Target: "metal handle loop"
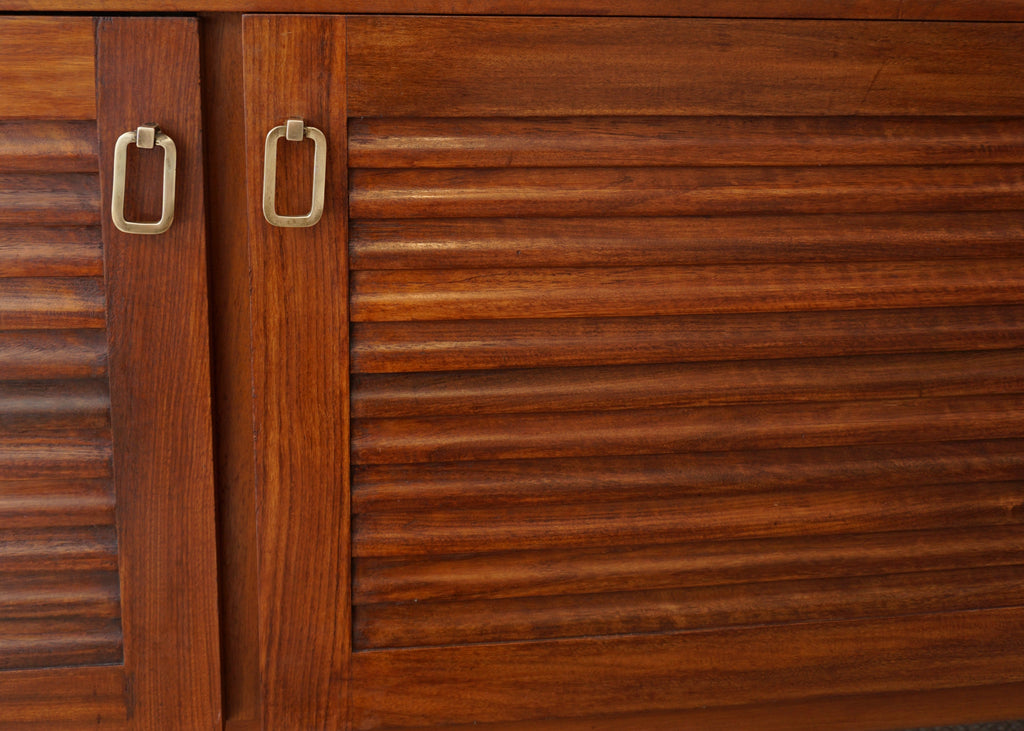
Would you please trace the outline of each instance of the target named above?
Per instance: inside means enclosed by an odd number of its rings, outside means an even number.
[[[169,136],[161,132],[156,124],[147,124],[138,127],[136,131],[125,132],[117,139],[114,150],[113,187],[111,205],[111,216],[117,229],[123,232],[138,234],[158,234],[168,231],[173,221],[175,201],[176,167],[176,146]],[[124,217],[124,208],[127,148],[132,142],[140,148],[152,149],[156,144],[164,149],[163,186],[161,218],[155,222],[141,222],[127,221]]]
[[[326,172],[326,138],[323,132],[316,128],[305,125],[302,119],[289,119],[286,124],[275,127],[268,133],[265,143],[264,177],[263,182],[263,212],[266,219],[270,224],[281,227],[311,227],[319,221],[323,213]],[[305,216],[283,216],[276,212],[277,141],[282,137],[289,141],[313,140],[314,144],[313,191],[310,211]]]

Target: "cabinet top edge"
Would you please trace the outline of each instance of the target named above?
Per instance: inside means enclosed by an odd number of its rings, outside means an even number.
[[[708,18],[896,20],[917,21],[1024,21],[1024,0],[946,0],[939,4],[930,0],[832,0],[825,4],[817,0],[204,0],[16,0],[0,0],[0,12],[54,12],[77,13],[132,12],[148,13],[277,12],[300,13],[486,15],[644,16]]]

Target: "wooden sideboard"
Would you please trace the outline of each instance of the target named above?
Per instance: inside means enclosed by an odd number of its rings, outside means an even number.
[[[0,113],[0,728],[259,729],[876,729],[1024,716],[1024,102],[1023,3],[799,3],[529,2],[298,2],[290,5],[222,0],[210,5],[0,0]],[[155,122],[177,145],[176,209],[169,231],[151,236],[119,232],[110,217],[116,139]],[[311,227],[272,227],[262,208],[266,133],[291,119],[322,131],[327,147],[323,216]],[[315,142],[278,141],[276,211],[301,216],[311,205]],[[128,148],[126,219],[160,217],[162,152]],[[200,16],[148,16],[167,9]]]

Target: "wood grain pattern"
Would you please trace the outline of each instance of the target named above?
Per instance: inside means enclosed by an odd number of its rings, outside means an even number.
[[[211,342],[215,444],[218,481],[217,500],[223,694],[223,711],[226,721],[256,723],[259,713],[259,653],[257,559],[251,337],[246,189],[237,182],[245,178],[246,153],[244,136],[237,131],[244,128],[241,16],[216,14],[202,17],[201,50],[204,127],[208,142],[205,152],[209,247],[208,252]]]
[[[37,479],[33,480],[0,480],[0,518],[6,528],[33,528],[100,525],[114,525],[114,493],[112,480],[106,479],[53,480]]]
[[[100,227],[81,227],[77,228],[47,227],[22,228],[1,227],[0,232],[0,277],[28,277],[32,276],[53,277],[101,277],[103,273],[102,245]]]
[[[356,604],[445,601],[590,594],[750,583],[754,581],[784,581],[907,573],[975,567],[1016,565],[1024,539],[1017,525],[900,532],[779,538],[621,547],[611,551],[606,548],[571,548],[566,550],[388,558],[359,558],[354,565],[354,596]]]
[[[96,118],[95,77],[95,44],[92,20],[84,17],[7,17],[0,22],[0,119],[49,119],[92,120]],[[66,8],[76,13],[81,8]]]
[[[0,328],[7,330],[63,329],[68,328],[100,328],[104,327],[105,301],[102,279],[96,278],[54,278],[33,277],[29,278],[0,278]]]
[[[976,568],[958,571],[785,582],[773,582],[639,592],[621,592],[495,600],[357,606],[354,615],[354,638],[358,649],[393,648],[678,631],[757,624],[826,621],[839,617],[872,617],[1017,606],[1024,601],[1024,566]]]
[[[257,515],[259,530],[260,717],[264,728],[305,728],[340,729],[346,726],[347,660],[350,649],[348,510],[347,324],[346,193],[345,17],[247,16],[242,20],[247,142],[247,200],[261,200],[263,141],[269,129],[296,115],[325,132],[328,147],[325,214],[315,227],[286,229],[269,226],[258,206],[248,205],[253,318],[254,407],[256,434]],[[299,156],[291,156],[278,174],[287,179],[311,175]]]
[[[963,166],[947,167],[906,167],[746,168],[545,168],[450,170],[354,170],[351,174],[350,208],[353,218],[594,216],[658,216],[735,214],[866,213],[966,210],[1015,210],[1024,194],[1024,168],[1013,166]]]
[[[472,15],[571,15],[790,18],[842,18],[898,20],[1024,20],[1024,12],[1016,0],[947,0],[940,5],[928,0],[833,0],[826,5],[812,0],[781,0],[769,4],[756,0],[575,0],[291,0],[287,3],[277,0],[207,0],[201,4],[191,0],[75,0],[2,0],[0,9],[13,11],[106,12],[309,12],[332,13],[416,13]]]
[[[97,225],[99,221],[99,182],[96,174],[76,173],[30,175],[0,174],[0,225]]]
[[[209,352],[200,104],[198,23],[192,18],[119,18],[97,20],[97,76],[103,210],[110,206],[113,144],[119,135],[147,121],[157,121],[178,147],[175,223],[166,234],[144,238],[116,231],[107,215],[103,219],[108,296],[109,372],[118,514],[119,567],[122,579],[122,618],[125,641],[125,671],[132,692],[127,696],[133,729],[211,729],[219,727],[221,714]]]
[[[117,539],[113,526],[81,526],[83,527],[11,529],[0,538],[0,567],[7,571],[32,571],[58,573],[66,573],[70,571],[112,571],[117,569],[118,552]]]
[[[573,547],[612,547],[701,541],[937,529],[952,525],[967,527],[1019,524],[1024,520],[1020,496],[1020,481],[1001,483],[930,486],[911,485],[885,489],[841,488],[812,491],[762,493],[754,489],[742,494],[722,496],[685,495],[674,499],[534,507],[358,514],[353,522],[353,553],[357,556],[400,556],[561,549]]]
[[[37,670],[7,671],[0,673],[0,698],[4,699],[5,724],[17,729],[19,723],[32,724],[29,728],[36,729],[43,727],[57,729],[73,728],[94,727],[100,729],[127,728],[127,718],[124,699],[127,681],[123,667],[112,665],[86,668],[50,668]]]
[[[1024,96],[1015,82],[1024,68],[1019,52],[1019,28],[1010,24],[926,24],[644,19],[515,19],[363,17],[349,23],[349,112],[353,116],[444,116],[681,115],[1018,115]]]
[[[735,359],[811,357],[913,352],[1004,349],[1024,347],[1024,307],[994,307],[917,309],[857,312],[777,313],[639,318],[460,321],[352,324],[352,368],[354,372],[413,372],[526,367],[603,365]]]
[[[458,507],[481,507],[516,506],[589,501],[600,502],[671,497],[691,491],[717,495],[738,493],[748,489],[769,490],[803,489],[830,486],[894,487],[903,484],[946,484],[950,482],[1016,480],[1024,466],[1024,444],[1015,438],[998,440],[757,451],[739,453],[697,452],[681,454],[559,459],[383,465],[356,465],[353,469],[353,510],[358,513],[452,509]]]
[[[538,119],[395,119],[390,117],[354,119],[350,128],[350,165],[354,168],[419,168],[615,166],[802,166],[811,160],[820,165],[920,165],[1024,162],[1024,123],[1017,119],[995,119],[828,117],[602,117]]]
[[[611,261],[620,266],[699,265],[756,262],[824,262],[1012,257],[1018,255],[1024,238],[1024,222],[1018,212],[938,212],[925,214],[881,214],[774,216],[730,216],[669,218],[418,219],[353,221],[350,228],[350,253],[353,270],[605,266]]]
[[[747,265],[691,267],[627,268],[614,267],[513,270],[416,270],[353,273],[351,280],[351,317],[353,321],[394,321],[566,317],[608,317],[825,310],[842,310],[969,305],[1020,304],[1024,281],[1024,260],[784,265]]]
[[[798,699],[826,695],[919,690],[1020,681],[1020,608],[894,618],[795,624],[783,631],[774,626],[637,637],[364,652],[353,655],[354,729],[417,725],[427,718],[439,724],[551,718],[581,707],[596,715]]]
[[[51,378],[55,379],[101,377],[107,374],[107,355],[106,336],[104,330],[70,330],[54,329],[50,330],[30,330],[0,331],[0,380],[21,380]]]
[[[97,172],[99,154],[95,121],[32,121],[0,122],[0,169],[6,173],[43,171],[55,172]]]
[[[355,374],[352,380],[351,405],[353,418],[457,415],[630,409],[796,401],[847,400],[862,398],[905,398],[1024,391],[1024,377],[1019,370],[1024,357],[1020,351],[1003,351],[876,356],[835,359],[809,359],[633,366],[398,374]]]

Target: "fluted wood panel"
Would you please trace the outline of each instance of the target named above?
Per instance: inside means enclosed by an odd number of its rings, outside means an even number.
[[[0,552],[0,665],[5,670],[121,663],[122,656],[121,614],[115,521],[109,388],[107,382],[106,304],[99,219],[98,153],[95,121],[38,121],[0,122],[0,233],[0,521],[4,526]]]
[[[1024,234],[1024,139],[1020,119],[578,117],[529,119],[365,118],[350,128],[352,437],[354,643],[362,650],[707,630],[711,628],[971,610],[1024,604],[1019,588],[1024,454],[1018,437],[1024,427],[1024,261],[1017,258]]]

